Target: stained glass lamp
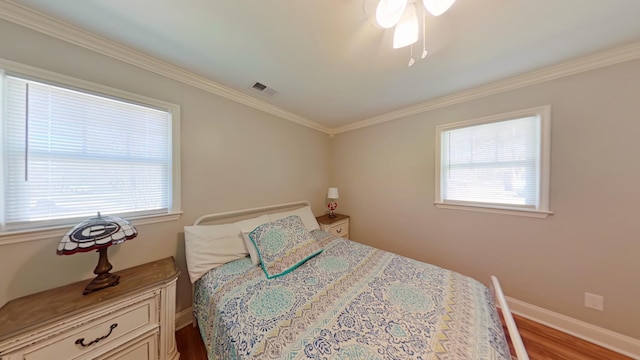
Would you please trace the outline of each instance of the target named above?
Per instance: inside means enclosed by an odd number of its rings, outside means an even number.
[[[104,288],[117,285],[121,276],[109,273],[113,266],[109,263],[107,252],[108,247],[137,237],[137,229],[128,221],[114,216],[103,216],[98,213],[96,217],[90,218],[77,225],[63,236],[58,246],[57,255],[69,255],[81,252],[85,252],[97,250],[99,254],[99,261],[93,273],[97,275],[84,289],[83,294],[85,295]]]

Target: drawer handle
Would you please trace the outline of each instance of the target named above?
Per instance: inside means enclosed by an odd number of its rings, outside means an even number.
[[[336,231],[338,234],[342,232],[342,228],[338,229]]]
[[[80,338],[75,341],[75,344],[79,344],[83,347],[87,347],[107,338],[111,335],[112,331],[119,325],[115,323],[110,326],[110,328],[109,333],[92,341],[87,344],[84,344],[84,338]]]

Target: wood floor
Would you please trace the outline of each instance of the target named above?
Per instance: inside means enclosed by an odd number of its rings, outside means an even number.
[[[514,316],[531,360],[628,360],[632,359],[609,350],[547,327],[521,317]],[[181,355],[179,360],[207,360],[206,351],[197,328],[190,325],[176,332],[177,347]]]
[[[198,328],[190,325],[176,331],[176,342],[178,350],[180,354],[180,360],[207,360],[207,354],[201,337]]]

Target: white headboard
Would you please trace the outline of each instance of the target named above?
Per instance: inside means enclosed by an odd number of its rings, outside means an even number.
[[[311,205],[308,201],[304,200],[305,201],[300,201],[254,208],[238,210],[202,215],[194,221],[193,225],[199,225],[203,223],[209,223],[219,221],[225,222],[225,220],[236,219],[250,215],[265,214],[286,209],[293,209]]]

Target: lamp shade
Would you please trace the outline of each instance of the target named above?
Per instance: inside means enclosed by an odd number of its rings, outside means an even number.
[[[339,197],[339,195],[338,188],[334,187],[330,187],[328,190],[328,193],[327,198],[330,199],[338,199]]]
[[[85,252],[95,250],[124,242],[137,236],[137,231],[135,227],[126,220],[117,217],[109,216],[103,216],[99,214],[95,217],[90,218],[77,225],[65,234],[58,245],[57,255],[69,255],[78,252]]]

